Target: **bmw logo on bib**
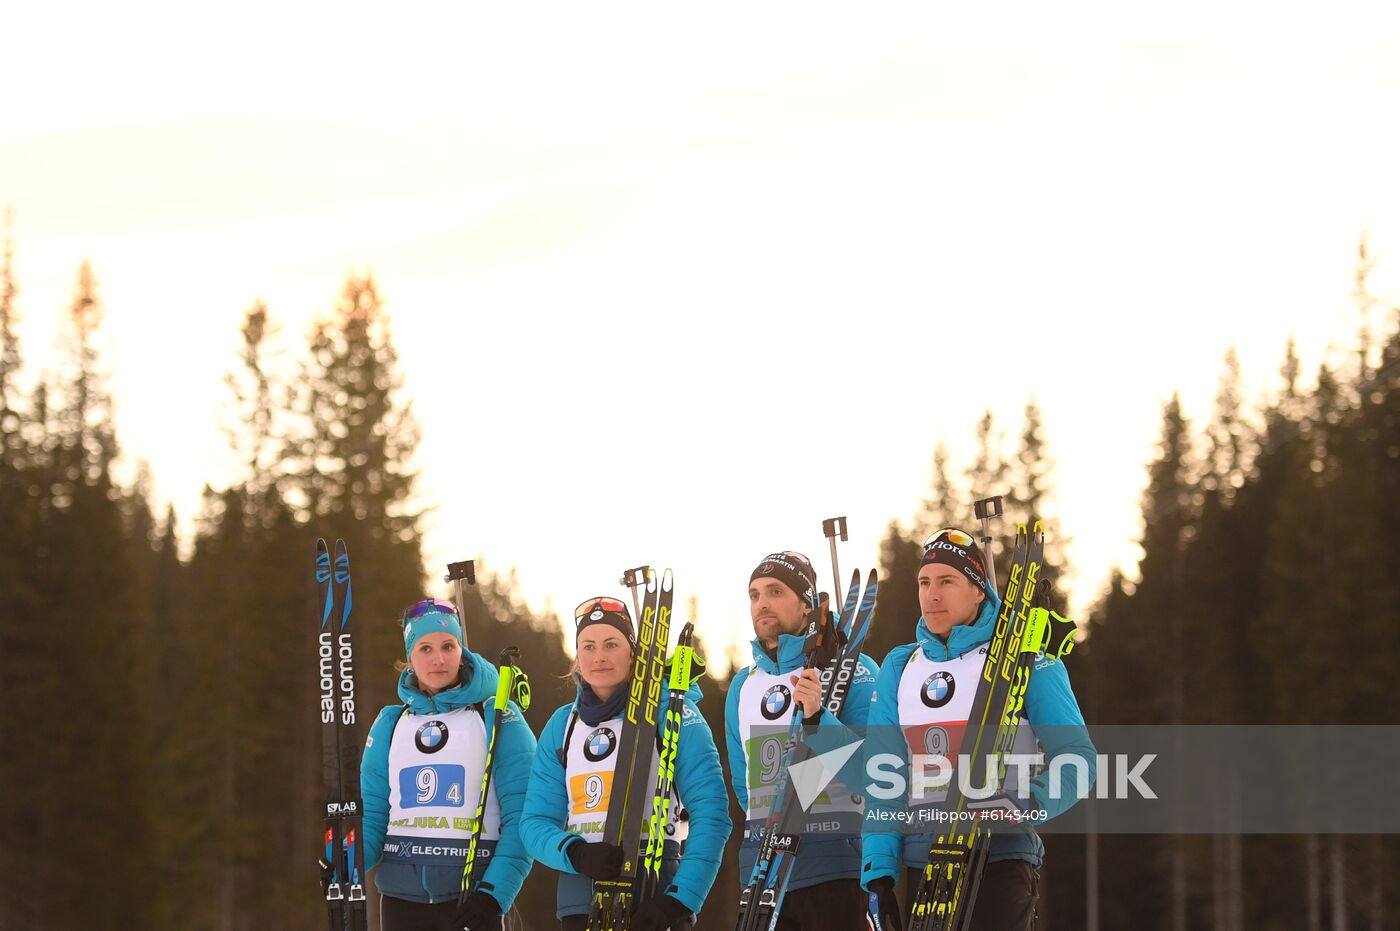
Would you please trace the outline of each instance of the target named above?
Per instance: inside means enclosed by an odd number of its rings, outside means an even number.
[[[431,754],[439,751],[447,744],[449,733],[447,727],[441,720],[431,720],[418,728],[415,737],[415,744],[419,751],[426,754]]]
[[[616,737],[612,730],[606,727],[599,727],[589,734],[584,745],[584,756],[590,762],[597,762],[607,757],[612,751],[616,744]]]
[[[768,689],[763,696],[760,709],[764,718],[770,721],[780,719],[789,708],[791,704],[791,693],[785,685],[777,684]]]
[[[947,704],[953,697],[955,690],[954,680],[951,674],[945,671],[938,671],[928,678],[923,685],[921,692],[922,701],[927,707],[938,708]]]

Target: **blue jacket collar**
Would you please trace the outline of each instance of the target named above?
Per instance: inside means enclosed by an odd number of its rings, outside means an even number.
[[[574,705],[574,711],[582,718],[582,708],[589,699],[585,698],[583,690],[584,685],[576,672],[573,677],[576,683],[576,693]],[[686,699],[698,703],[703,697],[698,678],[691,683],[686,695]],[[663,684],[663,701],[669,701],[669,677]],[[626,701],[624,696],[621,705],[616,709],[619,716]],[[626,695],[626,689],[622,688],[617,694]],[[592,692],[589,688],[589,698],[592,698]],[[666,669],[670,668],[668,663]],[[617,698],[616,693],[613,698]]]
[[[464,667],[463,672],[464,683],[429,696],[420,691],[410,669],[405,669],[401,674],[398,685],[398,695],[414,714],[440,713],[494,700],[499,678],[497,669],[479,655],[466,650],[463,654]]]
[[[788,672],[801,668],[804,662],[803,652],[806,638],[798,635],[780,634],[776,653],[776,662],[756,637],[751,644],[754,665],[763,671],[772,674]]]
[[[943,661],[960,656],[989,641],[995,631],[996,620],[1000,610],[1001,601],[994,590],[984,586],[984,591],[987,595],[982,604],[977,616],[971,624],[956,626],[950,630],[946,644],[930,631],[920,615],[916,624],[916,636],[917,642],[925,657],[933,661]]]

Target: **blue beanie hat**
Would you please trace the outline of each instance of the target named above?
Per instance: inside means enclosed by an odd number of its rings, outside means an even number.
[[[451,602],[438,599],[425,599],[415,604],[404,612],[403,623],[403,632],[406,657],[410,657],[415,644],[423,636],[430,633],[449,633],[458,641],[464,651],[466,647],[460,621],[457,615],[455,606]]]

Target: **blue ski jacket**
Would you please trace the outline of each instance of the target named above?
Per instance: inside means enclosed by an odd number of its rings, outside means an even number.
[[[698,914],[718,874],[724,846],[733,828],[727,805],[720,762],[711,732],[696,705],[702,697],[698,683],[693,683],[685,698],[675,766],[674,786],[683,808],[688,812],[689,835],[681,852],[669,841],[661,869],[659,890]],[[588,914],[592,897],[592,880],[576,872],[565,851],[574,843],[588,843],[581,835],[563,830],[568,818],[569,798],[561,752],[577,701],[557,708],[541,733],[533,759],[521,830],[524,846],[532,858],[559,873],[557,918]],[[658,732],[664,736],[664,723]]]
[[[455,899],[460,892],[464,863],[454,867],[389,861],[381,862],[389,814],[389,749],[394,730],[403,712],[426,716],[480,704],[485,723],[487,741],[491,741],[494,715],[493,708],[499,677],[497,669],[478,654],[463,651],[465,684],[429,696],[410,685],[410,670],[404,670],[397,685],[403,704],[384,707],[371,727],[361,762],[361,788],[364,804],[364,838],[367,869],[380,864],[374,881],[381,894],[417,902],[441,902]],[[495,851],[475,887],[494,897],[504,913],[510,909],[532,864],[520,838],[520,818],[535,740],[518,707],[512,702],[501,714],[500,731],[494,748],[492,785],[500,808],[501,832]],[[477,787],[471,789],[469,812],[475,811]]]
[[[739,699],[743,685],[755,668],[771,674],[799,672],[803,666],[805,637],[780,633],[774,660],[756,637],[751,644],[753,664],[738,671],[731,680],[726,700],[726,741],[732,788],[740,808],[747,812],[749,802],[745,755],[739,718]],[[857,836],[813,837],[803,838],[800,855],[796,857],[787,886],[789,890],[801,889],[832,880],[858,878],[861,860]],[[827,735],[835,744],[845,743],[845,737],[835,737],[834,733],[849,734],[848,728],[859,730],[867,721],[879,667],[869,656],[861,653],[839,719],[823,708],[814,733]],[[758,854],[758,834],[750,829],[739,848],[739,881],[741,890],[749,884]],[[861,759],[858,753],[854,760],[837,775],[850,786],[859,784],[858,768]]]
[[[1029,797],[1016,799],[1025,809],[1040,811],[1043,821],[1065,812],[1079,799],[1075,795],[1052,800],[1048,788],[1048,764],[1063,753],[1079,756],[1088,768],[1087,792],[1096,780],[1096,750],[1089,736],[1063,662],[1042,655],[1034,661],[1022,708],[1043,750],[1047,769],[1031,778]],[[928,629],[921,616],[916,623],[916,642],[893,648],[882,665],[868,721],[872,733],[893,734],[899,729],[898,690],[904,670],[917,649],[933,662],[954,659],[991,641],[1002,602],[994,590],[984,586],[987,595],[974,622],[950,630],[946,644]],[[865,831],[862,835],[862,886],[868,889],[870,881],[884,876],[897,880],[900,865],[921,869],[927,864],[933,833],[907,834]],[[1028,827],[1020,831],[994,833],[987,860],[1024,859],[1037,869],[1043,862],[1044,845],[1035,831]],[[867,759],[877,751],[875,739],[867,743]]]

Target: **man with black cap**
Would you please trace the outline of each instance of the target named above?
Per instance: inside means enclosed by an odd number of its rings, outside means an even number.
[[[987,581],[984,555],[970,535],[952,527],[929,536],[917,578],[921,615],[916,628],[916,641],[893,649],[882,664],[868,720],[867,758],[887,749],[876,744],[899,741],[903,752],[955,760],[998,617],[1001,599]],[[998,803],[1023,827],[994,833],[972,916],[972,931],[1028,931],[1033,928],[1043,844],[1030,826],[1066,811],[1080,796],[1071,790],[1053,797],[1046,772],[1023,780],[1021,767],[1012,766]],[[1087,769],[1087,784],[1077,789],[1085,793],[1094,782],[1096,756],[1062,662],[1042,655],[1034,661],[1012,753],[1034,755],[1038,741],[1047,762],[1062,754],[1079,755]],[[862,834],[862,885],[872,894],[870,904],[882,931],[902,929],[904,915],[895,891],[901,865],[910,867],[903,906],[907,909],[919,876],[928,859],[933,833],[903,833],[900,821],[873,819],[873,801],[866,813],[868,830]],[[915,805],[908,823],[929,825]],[[941,791],[927,801],[936,807]]]
[[[801,706],[804,724],[810,727],[864,725],[878,668],[869,657],[861,654],[838,722],[822,705],[819,671],[803,668],[805,639],[802,635],[812,608],[818,575],[808,559],[800,553],[785,551],[767,555],[750,574],[749,597],[754,634],[751,665],[735,673],[726,700],[726,736],[732,786],[750,826],[740,850],[740,889],[748,885],[757,855],[758,836],[752,826],[768,817],[777,790],[788,728],[795,704]],[[831,781],[804,811],[806,823],[776,927],[782,931],[821,928],[831,931],[860,931],[865,928],[865,896],[859,887],[859,787],[849,787],[839,778]]]

